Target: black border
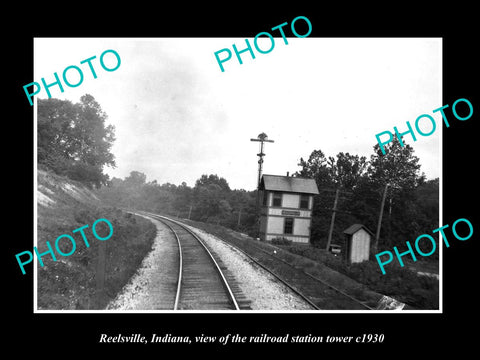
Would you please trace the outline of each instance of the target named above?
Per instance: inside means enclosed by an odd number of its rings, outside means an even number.
[[[4,227],[9,235],[2,238],[7,249],[2,251],[7,271],[7,304],[4,309],[8,317],[5,342],[7,347],[22,353],[31,348],[37,355],[39,351],[55,355],[60,348],[71,351],[61,355],[82,354],[90,356],[101,353],[111,354],[131,349],[139,353],[152,351],[168,357],[162,350],[229,351],[240,353],[247,345],[189,345],[98,344],[99,334],[164,333],[193,336],[201,334],[220,336],[229,333],[248,335],[267,333],[271,335],[298,334],[355,336],[365,333],[384,333],[385,341],[381,344],[344,345],[320,344],[287,345],[251,344],[247,348],[283,352],[287,346],[300,356],[319,356],[325,352],[341,354],[344,349],[353,349],[357,355],[361,353],[388,356],[399,353],[409,357],[423,353],[433,355],[444,349],[461,349],[463,354],[475,344],[475,325],[467,327],[475,312],[475,261],[478,254],[478,216],[472,206],[478,193],[476,186],[475,130],[480,110],[478,99],[478,62],[477,39],[474,35],[474,8],[458,3],[423,9],[403,3],[383,8],[361,4],[341,4],[338,9],[327,8],[321,3],[295,10],[292,4],[276,3],[263,12],[256,6],[224,3],[210,9],[203,5],[196,9],[185,3],[182,10],[175,10],[161,3],[127,4],[116,3],[103,10],[91,4],[75,5],[69,9],[49,7],[19,11],[13,29],[6,29],[8,54],[4,58],[8,84],[6,88],[8,114],[5,134],[14,141],[4,143],[8,192],[15,194],[10,204],[15,204]],[[248,38],[300,15],[308,17],[313,25],[312,37],[443,37],[443,104],[451,104],[459,98],[467,98],[474,106],[474,116],[466,122],[452,120],[450,129],[443,127],[443,224],[450,224],[462,217],[471,220],[475,230],[474,235],[468,242],[452,241],[450,249],[444,248],[443,314],[182,314],[33,314],[33,276],[20,274],[14,255],[32,246],[33,238],[33,110],[26,101],[22,86],[33,81],[33,37],[231,37]]]

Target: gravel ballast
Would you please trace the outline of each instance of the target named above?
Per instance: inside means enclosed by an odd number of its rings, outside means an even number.
[[[287,287],[279,282],[275,277],[256,264],[250,259],[233,247],[226,244],[214,236],[194,227],[187,226],[206,243],[210,250],[214,251],[235,277],[237,282],[244,294],[251,302],[251,306],[252,310],[313,310],[312,307]]]
[[[151,251],[144,259],[139,269],[122,291],[108,306],[106,310],[172,310],[174,307],[174,298],[177,286],[178,274],[178,243],[168,227],[159,221],[146,217],[154,223],[157,228],[157,234]]]
[[[161,294],[172,294],[172,287],[176,286],[178,270],[178,256],[178,248],[171,243],[177,241],[166,226],[159,221],[149,218],[156,226],[158,231],[152,250],[146,257],[137,273],[123,290],[108,306],[106,310],[173,310],[173,300],[170,308],[169,300]],[[211,251],[215,252],[234,277],[243,294],[250,302],[251,310],[285,311],[292,310],[313,310],[312,307],[287,287],[279,282],[276,278],[233,247],[224,243],[214,236],[194,227],[189,226],[206,244]]]

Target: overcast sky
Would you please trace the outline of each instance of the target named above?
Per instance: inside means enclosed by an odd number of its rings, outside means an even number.
[[[401,132],[407,130],[406,120],[413,125],[420,114],[431,114],[437,121],[437,131],[429,137],[418,136],[415,143],[408,134],[404,140],[414,148],[427,178],[440,177],[442,120],[440,113],[432,114],[432,110],[442,106],[442,40],[437,38],[289,38],[286,46],[282,38],[275,38],[275,47],[269,54],[260,54],[254,49],[256,58],[252,59],[248,52],[242,54],[243,64],[239,64],[235,56],[224,64],[225,72],[220,71],[213,52],[236,45],[239,50],[245,48],[245,38],[35,38],[34,81],[40,82],[43,76],[48,84],[54,81],[53,73],[57,72],[60,78],[66,66],[77,65],[84,71],[84,81],[77,89],[64,86],[64,94],[55,86],[50,89],[53,97],[78,102],[81,96],[87,93],[94,96],[108,116],[107,122],[115,126],[116,140],[112,149],[118,166],[114,169],[104,168],[110,176],[123,178],[134,170],[145,173],[148,181],[179,184],[184,181],[191,187],[202,174],[216,174],[226,179],[232,188],[252,190],[256,187],[258,143],[249,141],[264,131],[275,143],[266,145],[264,173],[282,175],[295,172],[300,158],[307,159],[313,150],[320,149],[329,157],[344,152],[370,157],[376,142],[375,134],[398,127]],[[121,65],[116,71],[106,72],[100,67],[99,56],[107,49],[114,49],[121,56]],[[99,78],[93,79],[87,64],[80,65],[80,61],[97,55],[92,63]],[[269,39],[259,42],[261,49],[269,49]],[[49,97],[42,88],[39,98]],[[112,55],[104,57],[116,64]],[[71,70],[71,81],[76,80]]]

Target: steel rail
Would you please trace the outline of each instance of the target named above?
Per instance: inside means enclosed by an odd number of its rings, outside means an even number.
[[[306,275],[315,280],[329,287],[335,291],[355,302],[361,305],[369,310],[373,310],[373,308],[372,308],[355,298],[341,290],[319,278],[313,275],[308,272],[296,268],[292,265],[286,261],[276,256],[271,254],[267,251],[256,246],[252,245],[250,246],[254,247],[254,248],[263,252],[271,257],[272,257],[299,271],[301,271]]]
[[[148,215],[157,219],[161,221],[169,227],[174,233],[180,246],[180,242],[177,234],[173,228],[166,223],[169,221],[176,224],[181,227],[185,230],[197,240],[202,246],[209,256],[213,263],[219,275],[222,280],[222,283],[226,290],[235,310],[240,310],[240,308],[233,292],[220,267],[215,259],[213,255],[201,239],[194,233],[184,224],[177,221],[161,215],[150,213]],[[180,284],[177,289],[177,294],[175,302],[175,310],[178,304],[180,293]],[[179,284],[181,281],[179,279]]]
[[[322,310],[317,305],[313,303],[310,299],[294,286],[261,263],[254,258],[244,250],[235,245],[225,241],[223,239],[216,237],[225,244],[234,248],[239,251],[246,256],[255,263],[271,274],[286,286],[296,293],[299,296],[317,310]],[[375,310],[364,303],[341,290],[336,287],[313,275],[305,271],[298,269],[286,261],[270,253],[264,249],[251,244],[248,245],[266,254],[275,259],[284,263],[295,270],[300,271],[309,277],[316,281],[321,283],[358,304],[369,310]],[[171,220],[175,222],[175,220]]]
[[[316,310],[322,310],[305,295],[293,285],[281,277],[272,270],[268,268],[264,265],[258,261],[242,249],[234,245],[227,242],[222,239],[217,237],[222,243],[240,252],[252,261],[257,265],[266,271],[291,290]],[[157,216],[162,217],[168,220],[178,224],[181,226],[185,225],[177,221],[164,216],[149,213],[153,216]],[[196,238],[197,236],[191,232],[187,227],[186,230],[193,234]],[[259,249],[263,251],[263,249]]]
[[[322,310],[314,303],[305,295],[293,285],[281,277],[272,270],[268,268],[250,255],[242,249],[221,239],[217,237],[218,239],[226,245],[240,252],[247,257],[257,265],[269,273],[300,297],[305,301],[311,306],[317,310]]]
[[[178,276],[177,287],[174,304],[174,310],[178,310],[178,304],[179,302],[182,283],[183,265],[183,261],[182,248],[180,240],[177,233],[170,225],[165,222],[163,222],[171,231],[174,235],[177,241],[179,249],[179,269]]]

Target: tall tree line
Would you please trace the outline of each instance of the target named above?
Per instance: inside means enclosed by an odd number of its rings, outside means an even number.
[[[256,191],[231,190],[226,179],[213,174],[201,176],[192,187],[167,183],[159,185],[156,180],[147,183],[145,174],[134,170],[124,179],[110,178],[102,172],[104,166],[115,167],[115,159],[110,150],[115,140],[114,127],[106,124],[107,115],[96,100],[86,93],[78,103],[58,99],[38,100],[38,164],[57,173],[99,188],[105,199],[118,206],[161,212],[194,220],[217,223],[254,235],[258,234],[258,216],[255,209]],[[387,187],[379,245],[379,250],[411,240],[438,227],[439,207],[439,179],[427,180],[421,171],[419,161],[410,145],[401,146],[396,139],[387,146],[385,156],[381,151],[379,145],[375,144],[369,160],[365,157],[342,152],[334,156],[327,156],[319,149],[314,149],[307,159],[300,158],[298,165],[300,169],[292,175],[315,179],[321,193],[315,197],[311,230],[313,246],[325,247],[329,232],[335,199],[338,192],[332,243],[342,243],[344,229],[354,223],[362,223],[375,232],[378,225],[383,193]]]
[[[109,186],[99,189],[99,194],[112,205],[176,216],[193,220],[218,224],[253,235],[256,231],[256,210],[255,205],[256,191],[234,190],[230,189],[227,180],[215,174],[203,175],[197,180],[194,187],[190,187],[184,182],[178,186],[170,183],[158,184],[156,180],[147,182],[145,174],[133,170],[128,176],[123,179],[114,178],[109,182]]]
[[[429,233],[438,226],[439,210],[439,179],[427,180],[424,174],[420,172],[419,158],[415,156],[413,148],[408,144],[402,147],[397,139],[387,146],[385,155],[383,155],[377,143],[373,148],[374,152],[368,162],[366,157],[341,152],[335,157],[328,157],[320,150],[314,150],[307,161],[301,158],[298,165],[302,168],[293,175],[297,176],[315,178],[321,194],[315,196],[312,224],[312,243],[323,247],[326,243],[337,189],[339,194],[337,202],[333,241],[341,244],[344,237],[342,232],[353,223],[362,223],[375,233],[379,222],[383,193],[386,189],[379,244],[379,248],[390,248],[395,245],[404,245],[406,240],[413,240],[422,233]]]
[[[342,231],[354,223],[362,223],[375,233],[378,223],[383,193],[387,184],[379,246],[379,250],[397,245],[404,245],[405,241],[414,239],[420,234],[429,233],[438,226],[439,202],[439,179],[427,180],[420,170],[419,158],[414,155],[412,146],[401,147],[397,140],[387,146],[387,154],[383,156],[378,145],[373,146],[374,152],[368,161],[366,157],[340,152],[334,157],[328,157],[320,150],[314,150],[306,161],[302,157],[298,164],[300,168],[293,176],[314,178],[321,194],[315,196],[311,232],[311,241],[314,246],[325,248],[331,224],[331,218],[336,194],[338,190],[335,221],[333,230],[332,243],[342,244],[344,237]],[[146,175],[133,170],[124,180],[113,178],[108,187],[100,189],[104,197],[113,203],[127,207],[164,213],[194,220],[219,224],[256,236],[258,232],[257,214],[255,209],[256,191],[231,190],[227,180],[216,175],[202,175],[191,188],[185,182],[178,186],[168,183],[160,185],[156,180],[146,183]]]

